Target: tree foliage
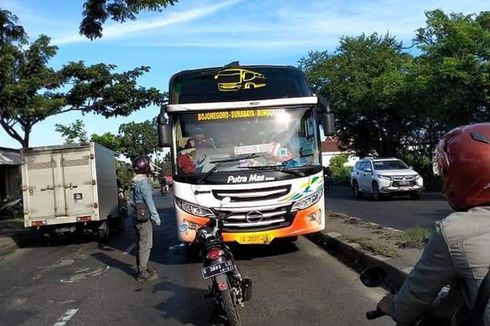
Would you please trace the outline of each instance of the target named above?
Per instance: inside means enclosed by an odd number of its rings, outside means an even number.
[[[343,183],[348,183],[350,178],[351,168],[344,165],[347,163],[348,159],[348,155],[346,154],[338,154],[334,156],[330,159],[329,166],[331,169],[333,178],[336,182]]]
[[[95,134],[95,133],[91,135],[91,141],[94,142],[98,143],[114,151],[116,156],[118,156],[125,153],[121,143],[121,139],[116,135],[109,132],[107,132],[101,135]]]
[[[457,126],[489,120],[490,72],[490,12],[482,12],[478,15],[446,14],[439,10],[426,12],[426,26],[418,29],[414,41],[420,53],[416,56],[406,53],[394,36],[364,35],[356,37],[343,37],[335,53],[312,52],[300,61],[300,66],[307,74],[316,92],[330,98],[338,121],[339,136],[343,146],[363,154],[373,152],[385,156],[401,156],[425,166],[430,160],[431,153],[441,134]]]
[[[168,6],[177,3],[177,0],[86,0],[83,6],[83,19],[80,25],[80,34],[84,35],[92,40],[98,38],[102,37],[103,25],[108,19],[122,23],[128,20],[135,20],[138,13],[143,10],[154,11],[160,11]]]
[[[0,7],[0,44],[9,44],[15,42],[25,42],[27,38],[27,34],[25,32],[23,27],[17,24],[19,18],[8,10],[2,10]]]
[[[330,98],[339,122],[340,130],[339,135],[341,143],[344,147],[353,148],[364,154],[374,151],[381,155],[393,155],[394,150],[411,126],[413,117],[409,110],[410,104],[406,102],[407,95],[407,87],[404,76],[412,64],[413,57],[402,52],[401,45],[394,36],[388,35],[380,36],[375,33],[369,36],[363,35],[356,37],[343,37],[340,41],[340,45],[334,55],[326,52],[311,52],[308,58],[302,60],[299,66],[307,72],[309,78],[317,92]]]
[[[140,123],[133,122],[122,124],[119,128],[119,136],[124,155],[131,159],[131,160],[140,155],[149,155],[155,153],[158,147],[158,138],[155,118],[153,121],[147,120]]]
[[[84,143],[88,141],[87,133],[85,129],[85,125],[83,121],[78,119],[74,122],[67,125],[59,124],[55,124],[55,131],[60,132],[65,139],[65,144],[71,144],[79,142],[80,143]]]
[[[51,68],[48,63],[57,54],[57,47],[50,44],[49,37],[42,35],[32,43],[28,43],[22,28],[15,24],[17,18],[8,12],[0,11],[0,33],[0,40],[6,40],[0,46],[0,124],[9,136],[15,139],[24,147],[28,147],[33,126],[49,117],[71,111],[78,111],[82,113],[95,113],[105,117],[126,116],[138,109],[152,105],[159,105],[164,99],[164,95],[155,88],[144,88],[137,85],[137,79],[145,73],[149,71],[149,67],[142,66],[125,72],[116,72],[116,65],[100,63],[88,66],[82,61],[66,63],[59,71]]]

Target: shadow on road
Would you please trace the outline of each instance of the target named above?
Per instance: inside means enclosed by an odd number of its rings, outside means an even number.
[[[207,299],[203,297],[209,292],[202,289],[186,287],[171,282],[165,281],[156,285],[152,292],[155,293],[161,291],[170,292],[170,297],[154,307],[160,311],[163,318],[167,320],[175,319],[179,321],[184,325],[205,326],[209,326],[222,324],[215,303],[212,299]]]

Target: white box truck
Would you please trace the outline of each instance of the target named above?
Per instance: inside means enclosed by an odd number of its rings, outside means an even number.
[[[45,236],[51,236],[59,233],[90,231],[94,232],[102,242],[108,240],[110,229],[124,230],[125,208],[120,205],[119,191],[116,176],[114,151],[95,143],[84,143],[21,149],[21,166],[24,212],[24,227],[40,228]]]

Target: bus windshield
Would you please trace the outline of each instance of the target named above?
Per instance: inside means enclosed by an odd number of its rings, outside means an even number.
[[[178,175],[189,175],[206,173],[213,169],[217,171],[239,171],[280,166],[286,168],[296,168],[320,164],[316,115],[314,109],[310,107],[297,107],[293,108],[285,108],[219,111],[212,111],[180,114],[176,120],[176,135],[175,139],[177,152],[176,163]]]

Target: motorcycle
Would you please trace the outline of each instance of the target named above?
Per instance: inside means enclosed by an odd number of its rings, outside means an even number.
[[[458,293],[451,291],[451,287],[449,285],[442,288],[432,303],[430,308],[413,324],[419,326],[447,326],[451,325],[451,316],[460,302],[460,297],[458,297]],[[367,287],[384,287],[390,290],[391,294],[397,294],[395,288],[387,280],[388,274],[386,270],[379,266],[374,266],[366,269],[360,276],[361,282]],[[366,319],[373,320],[385,316],[384,312],[378,309],[366,312]]]
[[[0,218],[11,219],[15,218],[15,217],[20,215],[22,212],[22,200],[21,198],[18,198],[14,199],[6,199],[1,203],[0,208]]]
[[[214,211],[215,216],[211,217],[209,223],[197,229],[196,239],[195,242],[201,249],[201,253],[203,260],[203,266],[201,270],[203,279],[211,279],[210,291],[207,297],[214,298],[224,314],[230,326],[237,326],[241,325],[238,306],[244,306],[244,302],[249,301],[252,295],[252,281],[247,278],[243,278],[239,271],[230,248],[224,242],[222,237],[223,221],[227,218],[227,214]]]
[[[169,190],[169,186],[167,185],[163,185],[160,187],[160,191],[161,195],[163,195],[167,194]]]

